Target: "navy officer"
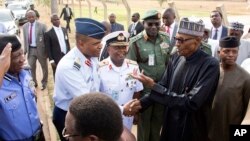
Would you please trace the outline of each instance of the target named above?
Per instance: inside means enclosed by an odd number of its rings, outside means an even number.
[[[120,108],[123,113],[123,105],[129,101],[134,98],[140,98],[140,92],[143,88],[143,86],[141,82],[133,78],[129,75],[135,71],[139,72],[139,67],[136,61],[125,59],[127,52],[129,33],[124,31],[117,31],[111,33],[107,35],[105,39],[107,39],[106,42],[108,48],[107,49],[109,56],[108,58],[103,60],[99,63],[100,67],[98,71],[101,79],[101,84],[100,91],[103,92],[109,96],[115,101],[116,101]],[[127,117],[123,116],[123,122],[124,126],[131,130],[133,123],[133,117]]]
[[[25,60],[24,53],[23,49],[21,47],[21,43],[15,35],[7,35],[3,34],[5,35],[0,35],[0,54],[4,48],[7,44],[11,43],[12,45],[11,57],[10,66],[7,72],[5,73],[2,84],[0,88],[0,118],[1,116],[0,124],[0,140],[18,140],[33,141],[37,139],[41,132],[41,126],[36,104],[35,97],[35,91],[34,82],[32,81],[31,74],[29,69],[24,69],[24,64]]]
[[[98,61],[98,57],[100,53],[102,47],[101,40],[105,34],[105,27],[99,22],[92,19],[86,18],[77,18],[75,20],[76,32],[75,36],[76,40],[76,46],[61,59],[57,67],[57,70],[55,76],[55,81],[54,94],[53,98],[55,103],[55,107],[53,113],[53,122],[59,134],[61,141],[65,140],[61,134],[64,127],[65,117],[69,107],[70,102],[73,98],[81,95],[86,93],[99,91],[100,84],[100,80],[97,71]]]

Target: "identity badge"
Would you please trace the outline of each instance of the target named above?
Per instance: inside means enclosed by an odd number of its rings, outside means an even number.
[[[68,40],[68,38],[65,34],[65,40]]]
[[[153,54],[149,54],[148,65],[150,66],[154,66],[155,64],[155,55]]]

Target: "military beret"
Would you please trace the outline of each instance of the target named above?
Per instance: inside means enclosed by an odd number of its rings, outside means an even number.
[[[142,16],[142,20],[153,19],[160,19],[161,17],[160,11],[159,13],[157,10],[149,10],[145,12],[143,18]]]
[[[12,45],[12,52],[14,52],[21,48],[21,44],[20,41],[16,35],[2,34],[0,34],[0,52],[1,54],[3,50],[8,43],[11,43]]]
[[[244,29],[244,25],[242,23],[236,22],[231,22],[229,25],[229,27],[230,29],[243,31]]]
[[[128,45],[128,41],[129,33],[125,31],[115,31],[117,32],[113,32],[105,36],[103,39],[105,41],[106,45],[111,46],[126,46]]]
[[[232,36],[229,36],[221,38],[219,42],[219,46],[223,48],[234,48],[239,47],[240,43],[240,42],[236,37]]]
[[[102,39],[104,37],[106,29],[104,26],[104,25],[97,21],[89,18],[77,18],[75,19],[76,33],[77,33],[88,36],[89,37],[91,37],[97,39]]]
[[[192,21],[187,18],[182,18],[179,25],[178,29],[178,33],[186,34],[194,36],[203,36],[204,32],[205,25],[204,25],[202,20],[196,21]]]

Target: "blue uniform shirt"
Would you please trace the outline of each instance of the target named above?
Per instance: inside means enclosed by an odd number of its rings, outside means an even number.
[[[13,76],[7,73],[5,74],[2,86],[0,86],[0,139],[7,140],[24,140],[28,141],[28,138],[32,137],[40,128],[40,122],[36,105],[34,91],[34,87],[32,79],[29,71],[25,70],[21,70],[19,74],[19,81]]]

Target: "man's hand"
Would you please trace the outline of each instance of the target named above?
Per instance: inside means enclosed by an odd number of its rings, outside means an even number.
[[[12,45],[11,43],[8,43],[5,47],[1,54],[0,58],[0,62],[2,69],[3,67],[3,71],[5,74],[8,70],[10,66],[11,57]]]
[[[133,78],[137,79],[142,82],[142,83],[150,88],[152,88],[153,87],[155,83],[153,79],[143,74],[144,72],[144,71],[143,69],[141,73],[137,73],[137,71],[132,71],[134,72],[130,74]]]
[[[134,99],[130,101],[124,105],[123,114],[126,116],[132,116],[139,112],[140,108],[141,110],[141,105],[139,100],[135,99]]]

